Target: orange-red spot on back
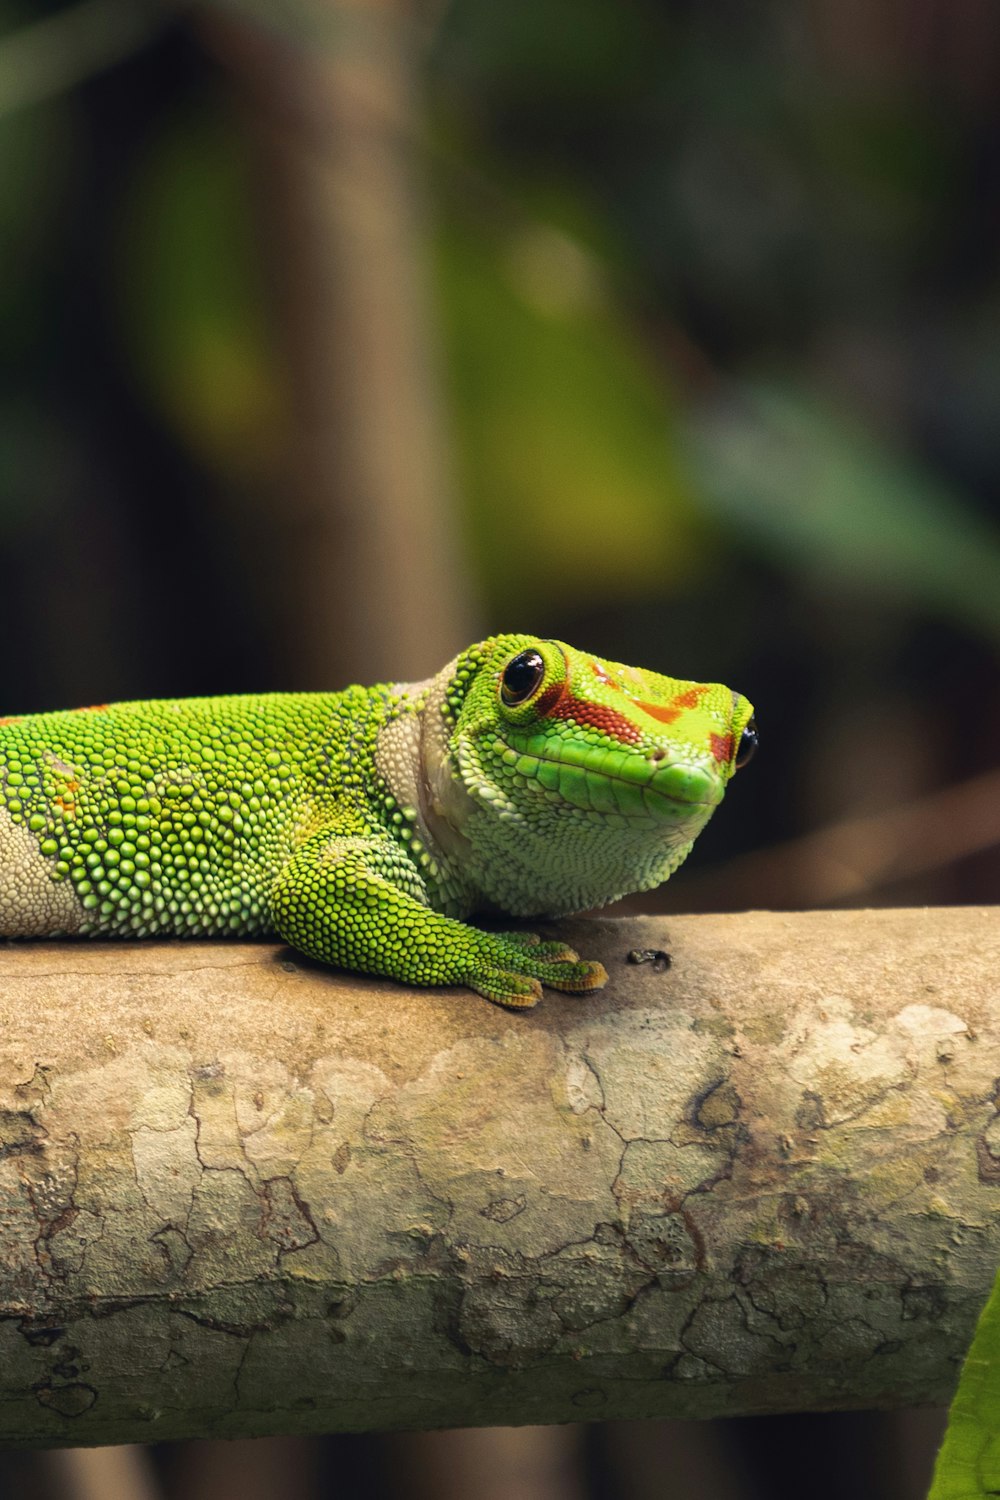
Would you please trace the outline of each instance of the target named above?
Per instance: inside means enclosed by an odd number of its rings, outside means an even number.
[[[5,717],[0,717],[0,727],[16,724],[23,721],[23,716],[9,716]]]
[[[53,799],[54,806],[67,818],[73,818],[75,814],[75,794],[79,789],[80,784],[78,779],[72,777],[66,779],[64,791],[57,794]]]
[[[105,703],[93,705],[83,706],[71,711],[79,713],[103,712],[108,710],[109,705]]]
[[[709,739],[711,752],[715,759],[721,763],[727,763],[731,760],[733,752],[733,738],[731,734],[722,736],[711,732]]]

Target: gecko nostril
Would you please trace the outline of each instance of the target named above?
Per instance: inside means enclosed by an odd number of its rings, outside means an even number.
[[[653,751],[649,758],[654,763],[658,763],[665,759],[667,752],[664,747],[660,747]]]

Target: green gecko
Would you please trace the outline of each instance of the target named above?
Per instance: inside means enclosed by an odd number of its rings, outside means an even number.
[[[594,907],[661,883],[677,868],[757,741],[751,704],[723,685],[689,683],[600,659],[556,641],[508,633],[473,645],[428,681],[322,693],[286,693],[125,703],[0,720],[0,937],[277,934],[304,953],[332,964],[419,985],[464,985],[502,1006],[531,1007],[545,986],[574,993],[600,988],[607,972],[559,942],[541,942],[526,932],[485,932],[464,921],[473,912],[555,916]]]

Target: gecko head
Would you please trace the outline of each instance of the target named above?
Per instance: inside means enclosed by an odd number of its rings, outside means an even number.
[[[660,883],[680,862],[720,801],[730,779],[757,747],[752,705],[741,695],[720,684],[694,683],[603,660],[558,641],[511,635],[487,640],[459,658],[444,711],[452,717],[450,761],[472,803],[507,833],[499,840],[480,817],[470,817],[468,832],[490,847],[494,857],[510,846],[534,869],[540,862],[567,870],[606,866],[611,890],[598,898],[588,884],[583,904],[595,904]],[[579,909],[580,901],[561,909]]]

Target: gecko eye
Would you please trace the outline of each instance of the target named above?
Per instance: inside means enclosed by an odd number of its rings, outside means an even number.
[[[735,769],[741,769],[752,759],[758,747],[759,739],[755,718],[751,718],[742,733],[735,760]]]
[[[520,653],[509,662],[503,672],[500,693],[502,702],[509,707],[515,707],[525,702],[536,691],[544,676],[545,667],[543,658],[537,650],[527,650]]]

